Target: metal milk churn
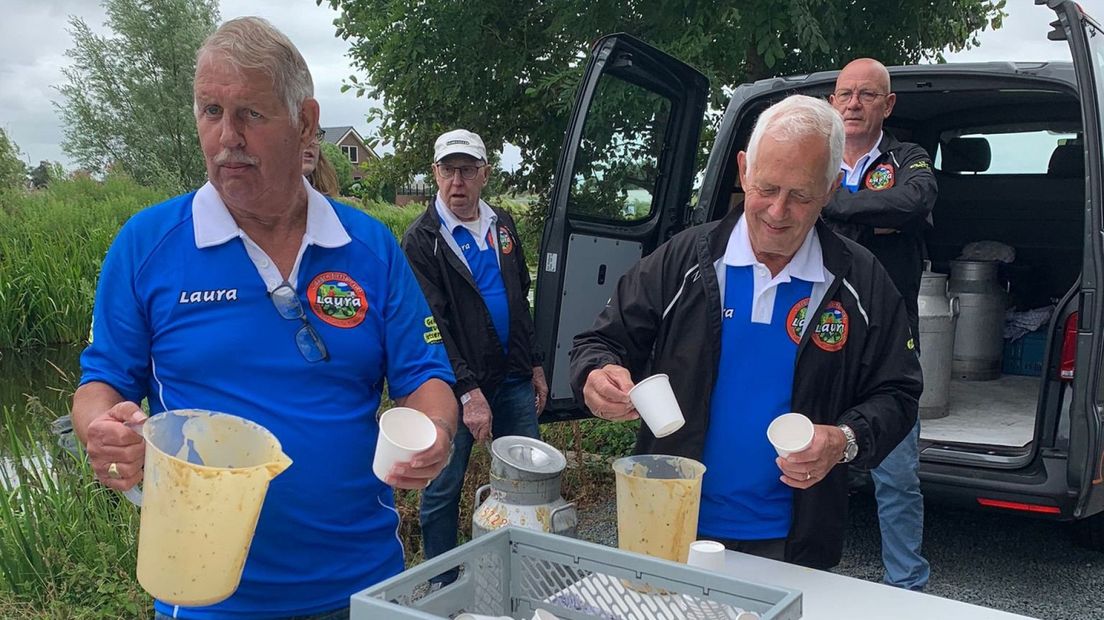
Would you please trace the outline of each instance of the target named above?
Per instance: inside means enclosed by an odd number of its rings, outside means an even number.
[[[535,439],[519,436],[504,436],[494,440],[491,445],[490,484],[482,486],[476,490],[472,526],[473,538],[507,525],[511,525],[574,537],[576,536],[577,515],[574,503],[568,503],[561,496],[561,477],[567,461],[562,453],[551,445]]]
[[[952,367],[954,376],[969,381],[991,380],[1000,377],[1003,346],[1002,332],[1008,297],[998,282],[998,261],[953,260],[951,264],[951,271],[949,288],[951,295],[959,298],[960,311],[955,332],[953,362]]]
[[[918,298],[920,359],[923,376],[923,392],[919,401],[919,414],[922,419],[942,418],[948,414],[948,407],[955,333],[955,325],[959,310],[959,298],[947,296],[948,275],[927,271],[923,272]]]

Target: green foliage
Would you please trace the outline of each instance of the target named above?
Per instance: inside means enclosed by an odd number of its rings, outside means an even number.
[[[494,206],[508,211],[514,219],[525,257],[532,271],[534,267],[543,230],[539,220],[532,216],[540,211],[533,197],[519,198],[501,195],[489,197],[486,201]]]
[[[566,450],[580,450],[585,453],[611,458],[616,458],[631,454],[640,424],[639,420],[620,423],[591,418],[569,423],[555,423],[543,425],[541,429],[542,439],[557,446],[566,446]]]
[[[65,171],[62,165],[58,162],[53,162],[42,160],[30,173],[30,180],[33,187],[39,189],[46,187],[52,182],[65,178]]]
[[[608,32],[630,32],[700,69],[712,82],[711,109],[723,109],[727,98],[724,87],[770,76],[834,69],[859,56],[873,56],[890,65],[942,59],[941,51],[977,45],[977,31],[1000,27],[1006,0],[903,0],[899,3],[868,0],[768,0],[736,3],[677,0],[652,3],[566,0],[520,3],[509,0],[427,0],[412,4],[403,0],[315,0],[341,10],[336,32],[351,42],[351,58],[364,77],[350,76],[344,89],[382,100],[382,107],[370,109],[369,120],[380,120],[380,137],[396,149],[384,169],[389,181],[397,184],[426,169],[426,154],[441,131],[461,126],[477,131],[492,152],[509,142],[521,149],[521,167],[504,178],[512,191],[536,193],[546,200],[574,97],[591,43]],[[615,135],[632,136],[646,116],[618,126],[617,106],[604,110],[612,135],[592,142],[593,153],[608,153]],[[617,214],[631,183],[621,183],[614,197],[594,193],[592,204]],[[608,173],[628,175],[644,161],[627,155],[608,162]],[[711,143],[714,128],[704,128],[702,151]],[[574,171],[604,179],[601,169]],[[651,150],[653,136],[638,146]]]
[[[415,219],[423,213],[422,209],[415,206],[407,206],[401,207],[389,202],[365,199],[359,205],[353,204],[372,216],[379,220],[387,226],[396,239],[401,240],[405,231]]]
[[[26,178],[26,166],[20,158],[18,146],[9,139],[6,132],[0,127],[0,190],[8,188],[17,188],[22,186]]]
[[[352,60],[365,79],[350,75],[345,89],[381,100],[383,106],[370,110],[369,120],[380,120],[380,138],[396,148],[387,169],[393,180],[424,171],[433,140],[443,131],[462,125],[479,133],[490,151],[499,151],[506,141],[519,147],[523,164],[506,178],[511,189],[547,196],[573,99],[592,43],[607,32],[629,32],[699,68],[712,82],[711,109],[722,110],[727,99],[723,87],[766,77],[835,68],[858,56],[874,56],[891,65],[941,58],[939,50],[977,45],[977,31],[1000,26],[1005,0],[769,0],[735,3],[702,3],[691,0],[672,0],[652,3],[566,0],[520,3],[513,0],[426,0],[413,4],[403,0],[315,0],[341,10],[336,33],[350,41]],[[595,152],[600,153],[605,145],[598,141]],[[708,127],[703,143],[711,141]]]
[[[359,183],[355,183],[351,189],[350,193],[365,199],[369,199],[393,202],[398,188],[404,185],[409,177],[408,173],[402,169],[401,161],[389,154],[376,159],[371,158],[361,162],[360,168],[364,176]],[[423,163],[422,167],[417,170],[420,172],[429,166]]]
[[[98,36],[79,17],[69,17],[74,46],[66,52],[74,64],[62,69],[67,81],[58,89],[64,101],[55,104],[66,126],[63,149],[85,168],[98,174],[113,169],[127,173],[141,183],[180,190],[201,185],[207,177],[195,127],[192,84],[195,68],[195,53],[219,20],[217,0],[104,0],[108,26],[114,35]]]
[[[145,618],[152,616],[152,600],[141,589],[134,577],[137,550],[138,512],[118,494],[96,483],[87,457],[76,457],[45,439],[44,425],[56,415],[32,398],[21,412],[5,406],[0,413],[0,451],[11,465],[6,475],[0,475],[0,616],[7,618],[86,618],[90,619]]]
[[[320,145],[320,150],[325,157],[334,167],[339,187],[342,193],[346,193],[348,189],[353,183],[352,170],[352,164],[346,155],[342,152],[338,146],[324,141]]]
[[[169,193],[143,187],[126,177],[114,175],[100,182],[88,178],[58,181],[37,192],[7,191],[0,195],[0,270],[0,349],[30,347],[46,344],[83,342],[88,334],[96,282],[104,255],[122,224],[139,209],[162,200]]]

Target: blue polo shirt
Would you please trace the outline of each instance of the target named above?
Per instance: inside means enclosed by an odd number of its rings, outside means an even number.
[[[407,396],[430,378],[455,381],[428,305],[398,245],[386,227],[369,216],[309,190],[307,229],[291,279],[311,325],[319,332],[331,359],[311,364],[301,355],[294,337],[302,322],[281,317],[268,294],[281,280],[274,266],[237,226],[209,184],[196,193],[177,197],[138,213],[120,231],[103,264],[93,316],[92,341],[81,357],[82,382],[105,382],[133,402],[148,398],[152,413],[179,408],[199,408],[225,412],[251,419],[272,431],[294,463],[269,488],[237,592],[224,602],[201,608],[177,608],[156,602],[157,611],[182,618],[267,618],[316,613],[347,605],[349,595],[403,570],[403,555],[391,489],[374,476],[371,468],[378,431],[376,415],[385,381],[391,398]]]
[[[807,325],[808,307],[817,308],[834,276],[823,266],[823,255],[815,228],[811,229],[792,259],[775,275],[756,256],[750,243],[745,216],[740,218],[730,236],[723,259],[715,263],[722,302],[721,356],[711,399],[710,415],[702,458],[707,470],[703,480],[699,522],[699,536],[737,540],[761,540],[787,537],[791,522],[793,490],[780,481],[781,472],[775,462],[776,453],[766,436],[766,429],[774,418],[791,410],[793,375],[798,344]]]

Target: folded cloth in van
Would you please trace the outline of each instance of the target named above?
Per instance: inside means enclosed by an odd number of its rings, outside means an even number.
[[[987,241],[972,242],[966,245],[958,258],[964,260],[990,260],[999,261],[1006,264],[1014,262],[1015,258],[1015,249],[1009,245],[996,241]]]
[[[1035,331],[1049,322],[1050,318],[1056,308],[1055,304],[1043,307],[1024,311],[1007,311],[1002,334],[1004,339],[1013,342],[1021,338],[1028,333]]]

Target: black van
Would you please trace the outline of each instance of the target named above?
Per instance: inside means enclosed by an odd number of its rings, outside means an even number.
[[[948,274],[948,265],[970,241],[996,241],[1015,248],[1016,258],[1004,274],[1013,298],[1022,308],[1055,305],[1041,339],[1038,376],[1007,375],[993,381],[953,382],[949,417],[921,423],[921,477],[925,495],[991,510],[1014,511],[1076,523],[1080,542],[1104,550],[1104,437],[1102,433],[1104,300],[1096,297],[1104,275],[1104,98],[1104,29],[1071,0],[1038,0],[1058,15],[1049,38],[1069,43],[1073,63],[998,63],[923,65],[890,68],[897,104],[885,127],[898,138],[920,144],[932,154],[940,191],[927,244],[934,270]],[[539,258],[536,303],[537,337],[546,351],[551,396],[547,418],[564,419],[587,415],[573,400],[568,381],[568,354],[573,336],[592,324],[621,275],[636,262],[682,228],[720,218],[742,195],[735,162],[760,111],[793,92],[826,98],[833,88],[836,71],[764,80],[735,88],[702,172],[696,164],[709,83],[697,70],[625,34],[604,37],[595,44],[575,105],[559,162]]]

